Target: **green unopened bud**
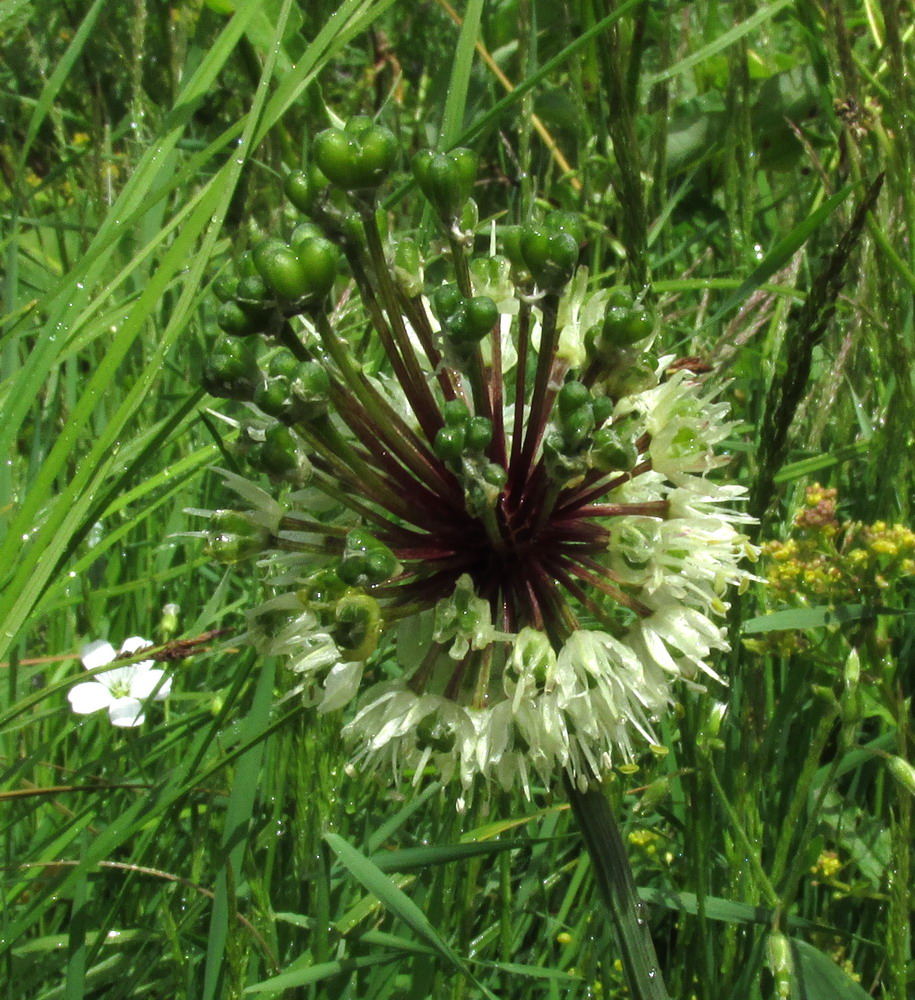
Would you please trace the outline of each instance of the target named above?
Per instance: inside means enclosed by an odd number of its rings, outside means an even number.
[[[477,343],[490,333],[498,321],[499,317],[498,309],[492,299],[486,296],[477,296],[463,301],[454,312],[442,321],[443,328],[452,344],[460,348],[465,348]]]
[[[566,451],[571,454],[577,453],[588,440],[594,428],[594,421],[593,410],[590,405],[586,404],[579,407],[561,419],[561,430]]]
[[[168,639],[178,631],[179,623],[180,606],[175,603],[168,603],[163,606],[159,626],[159,631],[164,639]]]
[[[612,306],[607,310],[602,324],[600,340],[603,349],[628,347],[648,337],[653,331],[655,323],[653,314],[646,308],[636,306],[628,307]]]
[[[779,932],[772,931],[768,936],[766,946],[768,966],[775,982],[776,997],[789,998],[791,991],[791,984],[793,976],[793,963],[790,943],[787,937]]]
[[[444,323],[457,312],[464,302],[464,298],[457,285],[447,284],[441,286],[434,291],[431,297],[430,303],[434,314],[440,323]]]
[[[557,405],[561,420],[567,418],[575,411],[591,402],[591,394],[588,388],[582,383],[578,381],[569,381],[564,383],[557,396]]]

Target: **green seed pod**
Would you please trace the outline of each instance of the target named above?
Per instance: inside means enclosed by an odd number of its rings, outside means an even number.
[[[446,425],[453,426],[462,426],[466,424],[470,418],[470,412],[464,400],[458,398],[445,402],[442,408],[442,412]]]
[[[585,228],[582,218],[576,213],[556,210],[548,213],[544,221],[544,226],[548,231],[556,233],[563,232],[573,237],[579,246],[585,241]]]
[[[421,190],[445,225],[450,226],[459,216],[464,205],[468,199],[476,179],[478,164],[477,153],[465,148],[457,148],[446,153],[438,153],[428,150],[419,151],[413,159],[412,169]]]
[[[595,422],[595,426],[599,427],[605,423],[612,415],[615,408],[615,403],[609,396],[595,396],[592,403]]]
[[[545,227],[530,227],[523,230],[521,236],[521,250],[524,261],[539,287],[551,292],[559,292],[571,279],[578,261],[579,253],[579,245],[575,237],[564,231],[551,232]]]
[[[236,300],[243,306],[261,307],[272,300],[271,290],[259,273],[252,275],[248,275],[240,279],[236,294]]]
[[[246,337],[262,332],[266,325],[266,320],[260,320],[248,310],[244,309],[237,301],[223,302],[216,314],[217,323],[221,329],[231,336],[236,337]]]
[[[310,275],[300,261],[295,251],[291,248],[275,241],[268,241],[255,249],[255,262],[266,283],[279,298],[294,302],[301,300],[308,295],[311,287]]]
[[[450,426],[446,425],[438,430],[433,447],[435,453],[442,461],[451,466],[455,466],[459,464],[463,453],[466,441],[466,434],[464,426]]]
[[[204,367],[201,380],[204,389],[212,395],[219,397],[248,401],[252,400],[255,390],[262,377],[253,353],[239,340],[232,338],[222,338],[210,354]]]
[[[265,414],[285,422],[290,420],[293,406],[290,385],[287,379],[279,377],[270,379],[260,384],[255,391],[253,399],[254,404]]]
[[[407,237],[401,237],[395,246],[393,268],[395,279],[406,296],[411,299],[420,296],[423,291],[423,263],[419,248],[414,240]]]
[[[634,443],[630,441],[624,441],[612,427],[604,427],[595,432],[590,453],[590,458],[592,466],[602,472],[627,471],[633,468],[638,459],[638,453]]]
[[[277,423],[267,428],[263,445],[257,456],[257,462],[260,468],[273,478],[289,483],[297,489],[301,488],[311,479],[312,469],[311,464],[303,450],[290,431],[283,423]]]
[[[237,275],[230,271],[224,270],[217,276],[212,285],[213,291],[217,298],[222,302],[230,301],[236,297],[239,280]]]
[[[567,415],[561,418],[561,431],[566,453],[573,454],[578,452],[589,438],[594,428],[594,420],[593,409],[588,403],[577,408]]]
[[[489,446],[492,440],[493,428],[491,420],[482,416],[476,416],[470,419],[466,427],[466,446],[469,450],[477,452],[484,452]]]
[[[341,560],[337,573],[342,581],[352,586],[367,586],[384,582],[399,571],[399,563],[390,549],[371,535],[365,528],[354,528],[347,535]]]
[[[321,191],[328,187],[329,181],[316,165],[312,164],[307,171],[300,170],[292,171],[287,177],[284,183],[284,192],[287,198],[295,208],[307,215],[312,212],[316,200]]]
[[[210,526],[205,547],[205,553],[223,564],[233,564],[259,555],[268,544],[270,536],[266,528],[259,524],[243,513],[230,510],[216,510],[210,518]]]
[[[336,277],[340,255],[335,245],[323,236],[316,236],[300,242],[295,249],[296,259],[307,276],[307,290],[302,298],[311,303],[318,303],[323,301],[332,289]]]
[[[340,600],[335,611],[331,635],[343,654],[351,660],[364,660],[376,650],[381,631],[381,621],[380,606],[376,600],[366,594],[348,594]]]
[[[350,121],[345,129],[330,128],[318,134],[314,139],[313,152],[315,162],[323,174],[334,184],[347,191],[375,189],[382,183],[395,164],[398,150],[397,140],[387,128],[373,124],[368,118],[358,118]]]
[[[605,314],[600,337],[600,346],[605,352],[607,348],[622,348],[630,346],[649,336],[654,330],[654,316],[648,309],[636,307],[611,306]]]
[[[569,381],[564,383],[558,394],[557,401],[560,419],[566,418],[581,407],[591,403],[591,394],[588,388],[582,383],[578,381]]]
[[[431,306],[434,314],[440,323],[445,323],[451,316],[455,315],[465,300],[457,285],[448,284],[441,286],[434,291],[431,297]]]

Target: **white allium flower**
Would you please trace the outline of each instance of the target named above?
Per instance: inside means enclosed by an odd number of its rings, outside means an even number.
[[[738,510],[744,490],[714,479],[726,460],[717,450],[735,432],[725,402],[683,363],[646,354],[658,330],[644,292],[634,298],[624,289],[593,288],[585,268],[563,272],[562,256],[575,250],[574,225],[566,218],[519,241],[534,254],[562,251],[544,266],[528,255],[518,278],[515,259],[493,255],[466,263],[453,284],[424,290],[418,269],[402,317],[392,316],[384,261],[350,262],[372,289],[369,331],[352,351],[320,313],[310,315],[297,363],[326,371],[326,407],[288,424],[307,447],[314,472],[307,491],[277,499],[234,475],[224,478],[252,509],[220,513],[207,537],[215,554],[223,543],[226,560],[253,555],[271,571],[271,597],[249,615],[249,638],[263,654],[286,656],[300,692],[322,712],[340,712],[356,770],[420,782],[427,773],[461,782],[465,803],[478,782],[532,791],[569,777],[582,788],[657,742],[656,725],[678,697],[678,688],[721,682],[713,663],[726,644],[723,626],[728,590],[753,578],[740,562],[754,550],[741,530],[750,519]],[[272,381],[294,375],[271,361]]]
[[[107,708],[111,724],[120,727],[133,727],[141,725],[145,721],[144,706],[151,696],[160,701],[170,695],[171,681],[162,669],[154,669],[154,660],[142,660],[95,675],[92,680],[77,684],[68,691],[68,699],[74,712],[78,714],[90,714]],[[126,638],[117,652],[108,641],[93,641],[82,648],[81,660],[87,670],[93,670],[114,661],[119,657],[131,656],[152,645],[151,641],[138,637]]]

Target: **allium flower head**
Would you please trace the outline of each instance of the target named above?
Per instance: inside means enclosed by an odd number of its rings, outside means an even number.
[[[73,711],[78,714],[89,714],[107,708],[111,723],[118,727],[133,727],[141,725],[145,721],[144,704],[154,693],[155,700],[164,700],[170,692],[171,682],[162,669],[154,669],[154,660],[142,660],[95,675],[92,680],[77,684],[69,689],[68,696]],[[81,653],[81,660],[87,670],[93,670],[114,661],[119,657],[128,657],[152,646],[151,641],[138,637],[130,637],[123,642],[118,652],[108,641],[95,641],[84,646]]]
[[[715,450],[732,431],[725,405],[687,365],[650,353],[656,321],[646,303],[623,288],[593,288],[578,261],[582,223],[565,212],[503,232],[504,253],[474,257],[467,222],[467,156],[440,153],[417,166],[417,179],[441,220],[452,279],[430,287],[411,243],[383,242],[366,174],[339,173],[329,151],[353,147],[350,139],[315,144],[320,176],[292,175],[286,193],[316,221],[297,228],[285,250],[253,251],[266,293],[257,305],[256,330],[284,350],[265,349],[262,360],[237,339],[217,345],[205,379],[212,392],[253,402],[255,416],[241,432],[239,451],[282,486],[274,497],[229,475],[228,483],[248,500],[248,511],[218,512],[207,535],[211,551],[231,561],[256,552],[272,595],[249,615],[249,638],[264,653],[285,655],[303,690],[324,711],[346,709],[344,730],[359,768],[418,779],[430,770],[471,790],[478,778],[505,786],[555,783],[565,771],[582,786],[656,741],[654,725],[671,704],[677,682],[698,686],[713,674],[710,658],[726,646],[720,622],[728,588],[751,578],[739,561],[753,550],[738,527],[750,519],[730,508],[743,491],[708,478],[724,461]],[[301,284],[294,291],[274,280],[271,260],[287,262],[316,239],[341,247],[353,278],[335,311]],[[230,284],[225,330],[256,309]]]

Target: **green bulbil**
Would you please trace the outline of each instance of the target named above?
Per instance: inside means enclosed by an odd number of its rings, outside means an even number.
[[[389,130],[372,122],[370,118],[358,117],[351,120],[344,129],[332,128],[323,131],[314,138],[313,153],[315,163],[330,182],[347,191],[375,189],[383,182],[395,164],[398,150],[397,140]]]

